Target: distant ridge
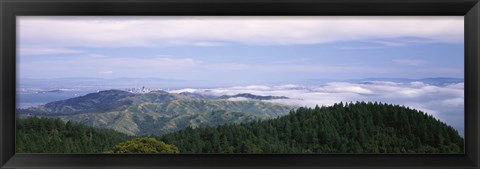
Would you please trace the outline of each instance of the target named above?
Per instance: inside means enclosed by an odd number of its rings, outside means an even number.
[[[68,115],[84,113],[96,113],[109,111],[116,110],[120,110],[129,106],[133,103],[132,100],[126,99],[130,97],[136,96],[136,94],[124,91],[118,90],[107,90],[105,91],[101,91],[97,93],[91,93],[86,95],[64,100],[52,102],[46,104],[42,106],[25,109],[22,109],[18,112],[22,114],[29,113],[44,115]]]
[[[225,95],[218,97],[220,98],[218,99],[240,98],[238,97],[251,99],[258,100],[266,100],[283,99],[289,99],[288,97],[282,96],[264,96],[256,95],[248,93],[240,93],[242,94],[230,95]]]
[[[464,82],[464,78],[458,78],[440,77],[434,77],[430,78],[413,79],[403,78],[369,78],[359,79],[347,80],[347,82],[359,83],[373,81],[383,81],[401,83],[421,82],[432,85],[441,86],[458,83],[460,83]]]
[[[52,102],[41,106],[24,109],[17,109],[17,113],[21,116],[43,116],[63,119],[65,121],[73,121],[82,123],[91,126],[103,128],[108,128],[131,135],[148,135],[153,134],[160,135],[188,127],[211,126],[223,124],[240,123],[244,123],[256,120],[263,120],[285,115],[295,107],[274,103],[270,103],[252,100],[248,101],[232,101],[221,99],[214,99],[191,97],[190,95],[171,93],[159,90],[146,93],[132,93],[120,90],[107,90],[69,99]]]

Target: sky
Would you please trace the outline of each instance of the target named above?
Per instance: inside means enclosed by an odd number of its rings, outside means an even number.
[[[123,17],[115,16],[18,16],[18,52],[17,70],[19,78],[59,78],[82,77],[107,78],[154,78],[195,81],[231,85],[300,83],[317,79],[326,79],[339,80],[378,77],[409,78],[448,77],[463,78],[464,37],[463,16],[328,16],[265,16],[261,17],[178,16]]]

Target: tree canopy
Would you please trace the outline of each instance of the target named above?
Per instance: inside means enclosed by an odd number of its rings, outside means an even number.
[[[165,135],[160,138],[169,143],[177,145],[182,153],[463,153],[464,147],[464,140],[453,128],[423,112],[405,107],[391,104],[358,102],[356,103],[339,103],[328,107],[300,108],[286,116],[264,121],[255,121],[250,123],[225,125],[214,127],[190,128]]]
[[[47,118],[29,117],[22,119],[17,119],[16,126],[16,152],[19,153],[102,153],[111,149],[115,145],[132,137],[110,129],[101,129],[87,126],[79,123],[69,122],[65,122],[59,119]]]
[[[57,119],[30,117],[17,120],[16,143],[16,153],[178,153],[337,153],[464,153],[464,140],[454,128],[423,112],[403,106],[373,102],[375,103],[356,102],[358,103],[339,103],[329,107],[299,108],[288,115],[269,120],[238,124],[232,124],[208,127],[189,128],[161,136],[139,137],[129,136],[110,129],[101,129],[87,126],[79,123],[67,122]]]
[[[143,137],[141,138],[137,138],[120,143],[114,146],[113,151],[111,152],[116,153],[179,153],[179,152],[178,148],[174,145],[167,144],[162,141],[157,140],[154,138],[147,137]]]

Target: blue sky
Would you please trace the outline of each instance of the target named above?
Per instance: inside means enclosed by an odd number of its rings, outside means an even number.
[[[442,77],[452,77],[463,78],[463,48],[463,17],[231,17],[47,17],[21,16],[19,20],[19,43],[18,72],[20,78],[49,78],[82,77],[112,78],[129,77],[175,79],[229,84],[300,83],[313,79],[328,79],[339,80],[378,77],[411,78]]]

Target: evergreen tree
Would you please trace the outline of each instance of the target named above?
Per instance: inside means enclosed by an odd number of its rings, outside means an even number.
[[[129,136],[109,129],[99,129],[72,122],[64,122],[58,119],[31,117],[21,119],[17,119],[16,126],[16,152],[19,153],[102,153],[112,149],[114,145],[130,138]]]
[[[341,103],[329,107],[299,108],[286,116],[260,122],[256,121],[251,123],[225,125],[217,127],[211,127],[181,130],[158,138],[178,146],[180,152],[215,153],[319,153],[463,153],[463,138],[451,127],[427,114],[416,110],[401,106],[376,102],[372,103],[361,102],[351,103]],[[197,142],[205,147],[194,146]]]

